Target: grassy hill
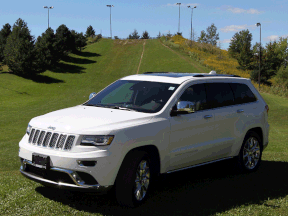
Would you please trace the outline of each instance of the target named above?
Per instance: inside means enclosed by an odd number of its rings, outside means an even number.
[[[179,50],[175,50],[163,45],[159,40],[113,40],[103,39],[98,42],[87,46],[83,51],[72,55],[60,62],[59,68],[44,73],[30,80],[5,72],[0,73],[0,185],[0,215],[13,215],[17,214],[26,215],[68,215],[72,214],[87,215],[141,215],[185,215],[189,214],[210,215],[229,215],[233,214],[242,215],[288,215],[288,183],[287,179],[288,165],[288,150],[287,143],[288,125],[287,120],[288,100],[271,94],[261,94],[269,105],[270,141],[269,145],[263,154],[264,162],[258,172],[250,175],[238,175],[229,169],[229,164],[224,164],[227,169],[218,164],[169,175],[153,194],[146,204],[137,209],[126,209],[119,207],[112,196],[97,196],[45,188],[41,185],[25,179],[19,174],[18,144],[25,132],[28,123],[31,118],[44,114],[51,111],[80,104],[87,100],[90,93],[98,91],[117,79],[127,75],[149,71],[204,72],[209,72],[209,69]],[[141,66],[138,66],[142,55]]]

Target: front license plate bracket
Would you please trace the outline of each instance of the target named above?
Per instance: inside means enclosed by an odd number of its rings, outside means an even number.
[[[32,153],[32,162],[34,166],[44,169],[49,170],[50,168],[50,157],[46,155],[36,154],[38,153]]]

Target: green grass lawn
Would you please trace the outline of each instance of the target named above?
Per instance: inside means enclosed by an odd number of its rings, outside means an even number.
[[[288,99],[273,95],[263,93],[262,95],[270,107],[269,116],[270,130],[269,145],[263,153],[263,163],[257,172],[250,174],[239,174],[234,171],[231,165],[231,161],[225,161],[168,175],[159,183],[145,204],[136,209],[127,209],[118,205],[115,199],[111,194],[103,195],[88,194],[47,188],[22,177],[19,171],[18,144],[25,132],[28,123],[31,118],[44,114],[51,111],[80,104],[88,99],[89,94],[93,91],[97,92],[120,77],[136,73],[143,48],[143,40],[111,40],[103,39],[98,42],[88,46],[80,53],[71,55],[61,62],[59,68],[52,71],[47,71],[31,80],[8,73],[0,73],[0,185],[0,215],[122,215],[288,215],[288,124]],[[139,73],[150,71],[199,72],[200,66],[195,67],[191,66],[198,63],[182,58],[174,52],[165,47],[157,40],[147,40]]]

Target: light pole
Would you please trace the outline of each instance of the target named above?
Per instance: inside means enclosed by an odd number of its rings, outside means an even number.
[[[179,35],[180,33],[180,7],[181,3],[176,3],[176,5],[179,5],[179,17],[178,30]]]
[[[42,6],[47,9],[48,9],[48,29],[49,27],[49,9],[53,9],[55,7],[51,6],[49,7],[47,6]]]
[[[112,31],[111,18],[111,8],[115,6],[113,5],[107,5],[105,6],[110,7],[110,34],[112,40]]]
[[[260,26],[260,41],[259,56],[259,73],[258,77],[259,89],[260,91],[260,78],[261,64],[261,23],[257,23],[255,24],[257,27]]]
[[[193,29],[192,31],[192,19],[193,13],[193,9],[197,7],[196,6],[192,7],[190,6],[186,6],[189,8],[191,8],[191,46],[192,44],[192,36],[193,34],[192,33]],[[194,36],[193,36],[193,40],[194,40]]]

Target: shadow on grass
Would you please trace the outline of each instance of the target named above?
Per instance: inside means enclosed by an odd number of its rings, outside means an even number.
[[[57,79],[58,78],[53,78],[48,76],[39,74],[34,74],[36,75],[31,76],[15,74],[12,72],[4,72],[0,73],[0,74],[4,73],[13,75],[21,77],[25,79],[31,80],[37,83],[44,83],[48,84],[57,83],[63,83],[63,80]],[[19,92],[17,93],[21,94],[23,93]],[[27,94],[25,91],[23,94]]]
[[[98,57],[102,55],[100,54],[94,53],[82,51],[83,52],[78,52],[74,54],[76,54],[83,57]]]
[[[79,66],[67,64],[63,62],[61,62],[57,64],[57,66],[49,70],[56,73],[76,73],[80,74],[85,72],[82,71],[86,68]]]
[[[87,59],[73,57],[71,56],[65,56],[63,59],[63,61],[76,64],[87,64],[96,63],[96,61]]]
[[[140,207],[132,209],[119,206],[112,194],[108,195],[85,194],[85,193],[60,190],[43,187],[36,188],[37,192],[50,199],[62,203],[78,210],[93,213],[100,213],[106,215],[204,215],[209,215],[223,212],[242,205],[258,204],[267,206],[264,202],[269,198],[271,199],[285,197],[288,193],[288,182],[285,173],[288,173],[288,163],[284,162],[263,161],[258,171],[254,173],[246,174],[240,174],[234,171],[231,163],[231,159],[213,164],[182,171],[167,175],[161,182],[157,183],[154,190],[150,195],[149,199]],[[268,206],[272,208],[279,208],[279,206]]]

